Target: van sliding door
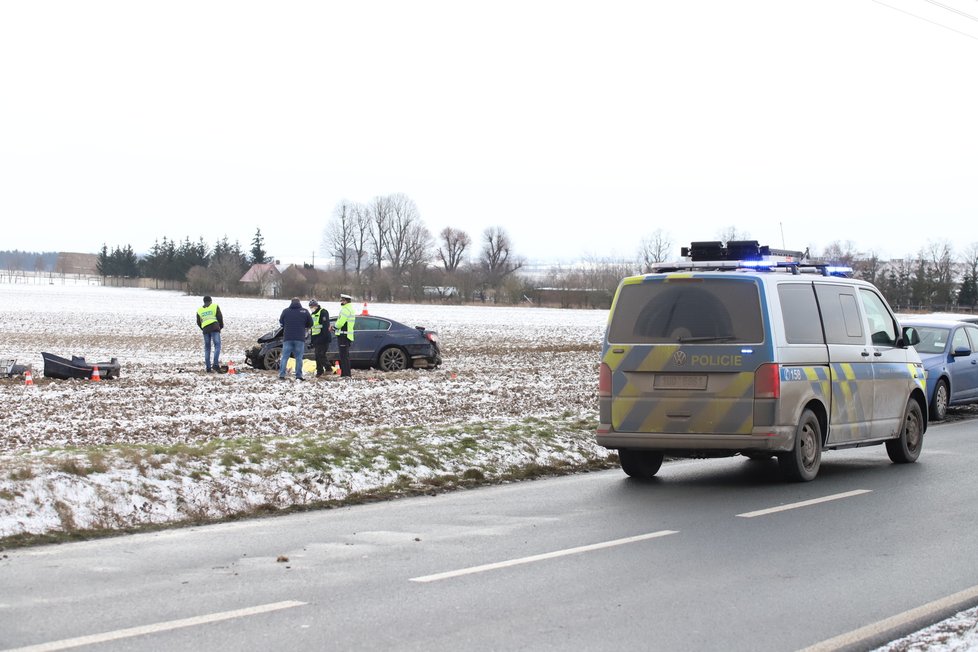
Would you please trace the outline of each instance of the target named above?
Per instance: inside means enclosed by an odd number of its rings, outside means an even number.
[[[871,428],[874,416],[874,371],[873,356],[865,329],[857,287],[816,281],[815,286],[829,354],[832,394],[829,436],[829,443],[838,443],[868,439],[871,435]]]

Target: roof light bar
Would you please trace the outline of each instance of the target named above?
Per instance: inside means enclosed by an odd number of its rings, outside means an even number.
[[[690,247],[681,247],[681,253],[685,260],[679,261],[656,263],[651,266],[651,273],[663,273],[683,271],[725,271],[730,270],[785,271],[799,275],[802,271],[819,273],[825,276],[837,276],[848,277],[854,275],[851,267],[819,262],[810,261],[808,252],[774,249],[752,241],[728,241],[725,246],[721,241],[692,242]]]

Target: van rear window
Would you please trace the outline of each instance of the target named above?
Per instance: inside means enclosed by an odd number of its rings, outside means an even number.
[[[764,338],[758,286],[752,279],[723,278],[683,278],[648,282],[622,286],[615,307],[608,334],[609,342],[640,344],[697,342],[736,343],[762,343]]]

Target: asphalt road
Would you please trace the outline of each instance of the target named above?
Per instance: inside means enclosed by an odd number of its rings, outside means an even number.
[[[101,650],[350,650],[616,649],[795,650],[811,646],[869,648],[978,602],[978,509],[978,434],[974,420],[933,426],[917,465],[893,465],[882,447],[825,453],[819,478],[807,484],[782,483],[775,462],[751,462],[741,458],[667,463],[653,482],[635,482],[616,470],[349,508],[0,553],[0,648],[63,649],[85,643]]]

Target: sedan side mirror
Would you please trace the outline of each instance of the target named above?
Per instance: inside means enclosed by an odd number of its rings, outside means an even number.
[[[920,343],[921,339],[919,333],[915,327],[911,326],[902,327],[902,336],[900,345],[904,347],[913,346]]]

